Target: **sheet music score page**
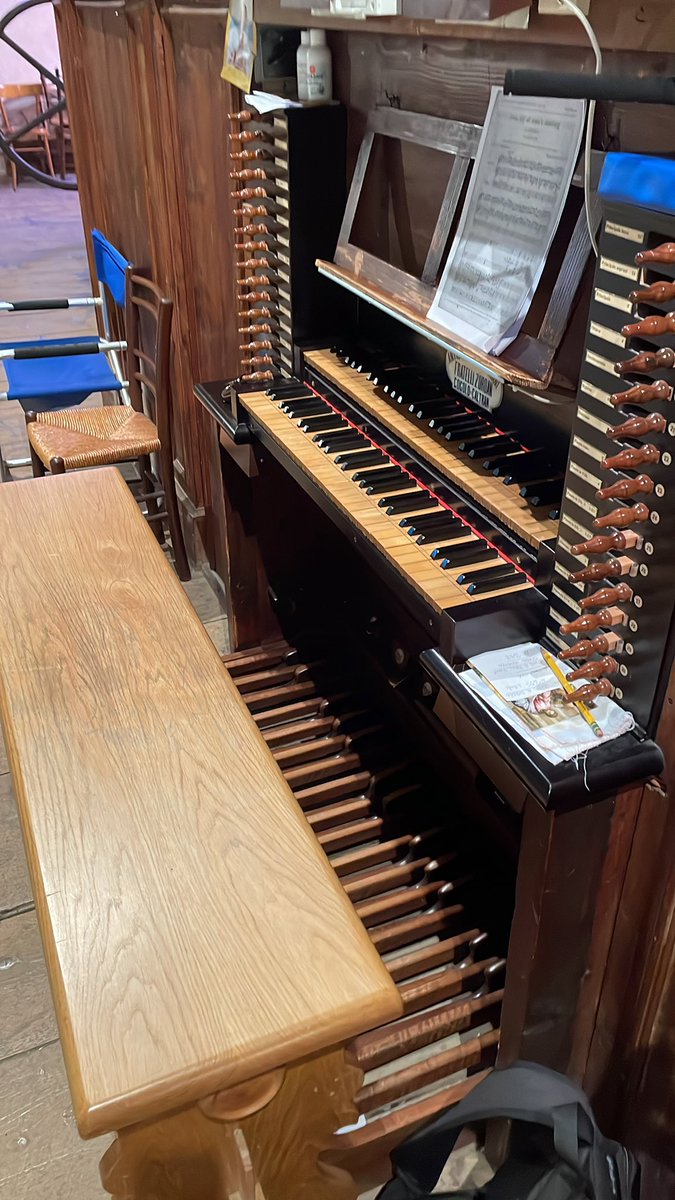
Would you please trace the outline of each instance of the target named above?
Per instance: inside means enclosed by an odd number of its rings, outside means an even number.
[[[494,87],[463,212],[428,318],[485,352],[499,355],[519,333],[542,273],[563,209],[579,152],[584,125],[585,101],[548,98],[504,96],[502,89]]]

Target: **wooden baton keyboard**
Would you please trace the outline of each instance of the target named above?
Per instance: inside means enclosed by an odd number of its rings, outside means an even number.
[[[344,662],[344,646],[310,642],[301,650],[283,642],[226,656],[225,664],[285,778],[397,987],[403,1004],[403,1017],[356,1038],[350,1045],[351,1058],[365,1075],[355,1101],[362,1122],[334,1140],[347,1153],[382,1144],[460,1099],[496,1059],[505,962],[499,954],[506,931],[495,929],[495,913],[509,911],[510,882],[489,865],[483,840],[453,807],[445,784],[423,765],[388,713],[366,689],[361,671],[354,677]],[[494,907],[494,895],[504,892],[504,904]]]
[[[441,611],[491,596],[495,597],[529,588],[532,582],[526,573],[492,542],[477,532],[475,526],[414,475],[414,463],[399,461],[378,444],[355,422],[349,420],[322,396],[293,380],[271,385],[267,393],[242,393],[240,401],[250,417],[253,434],[266,434],[323,493],[347,523],[381,553],[434,610]]]
[[[452,449],[434,431],[434,418],[416,417],[407,404],[398,403],[371,379],[370,372],[365,372],[347,361],[345,356],[330,350],[314,350],[304,352],[305,364],[338,388],[392,433],[401,437],[411,448],[506,525],[535,548],[557,536],[558,521],[549,515],[556,502],[556,492],[548,507],[533,508],[526,498],[520,495],[520,480],[513,479],[505,485],[504,476],[496,478],[482,466],[481,458],[474,458],[456,448],[456,443]],[[484,426],[484,435],[494,442],[495,426],[488,423],[486,415],[465,405],[464,410]],[[527,451],[534,462],[536,455]],[[562,480],[558,492],[562,496]]]

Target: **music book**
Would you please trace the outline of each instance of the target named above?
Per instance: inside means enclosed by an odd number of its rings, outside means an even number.
[[[584,126],[585,101],[504,95],[502,88],[493,88],[469,188],[456,234],[428,317],[484,352],[499,355],[518,334],[529,309],[562,214],[578,155]]]

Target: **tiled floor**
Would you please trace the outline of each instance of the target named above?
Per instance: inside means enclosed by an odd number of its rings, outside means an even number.
[[[74,1125],[7,760],[0,735],[0,1200],[103,1200],[105,1194],[98,1178],[98,1162],[108,1141],[82,1142]],[[77,196],[25,182],[14,194],[0,177],[0,276],[3,300],[91,293]],[[0,341],[94,332],[96,327],[88,310],[54,311],[46,315],[0,315]],[[220,604],[204,578],[200,576],[185,585],[186,592],[221,653],[227,650],[227,628]],[[19,406],[0,401],[0,442],[7,457],[17,457],[27,452],[23,415]],[[1,613],[0,620],[11,619],[11,614]]]

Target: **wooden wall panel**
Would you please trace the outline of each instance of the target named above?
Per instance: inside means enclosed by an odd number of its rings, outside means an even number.
[[[238,336],[234,319],[233,220],[230,203],[226,141],[227,113],[240,104],[234,91],[220,79],[225,19],[196,9],[194,15],[176,18],[150,1],[116,7],[77,6],[74,0],[61,0],[58,25],[68,85],[85,230],[97,225],[135,262],[150,270],[175,303],[173,334],[173,384],[176,473],[193,554],[199,556],[200,548],[190,536],[195,520],[210,558],[209,484],[203,411],[193,397],[193,383],[199,379],[225,378],[236,373]]]

